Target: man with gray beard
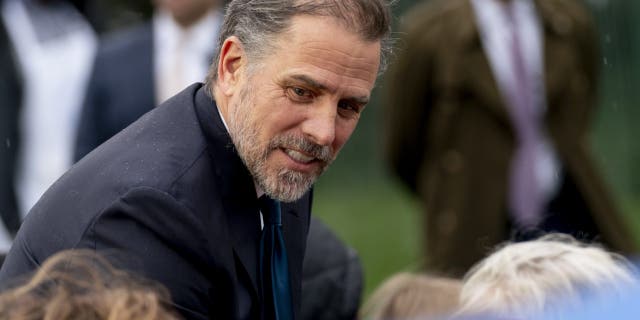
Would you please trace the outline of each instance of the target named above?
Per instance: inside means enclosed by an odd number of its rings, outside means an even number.
[[[0,272],[0,285],[9,286],[12,279],[35,269],[51,254],[69,248],[84,248],[117,253],[122,267],[156,280],[169,287],[176,309],[189,319],[295,319],[300,313],[301,274],[312,201],[310,187],[336,156],[355,128],[387,55],[390,14],[384,0],[237,0],[230,3],[223,23],[218,52],[205,85],[194,84],[150,112],[85,157],[51,187],[29,213]]]

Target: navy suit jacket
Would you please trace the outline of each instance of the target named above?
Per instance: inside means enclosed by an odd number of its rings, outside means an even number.
[[[77,161],[150,110],[157,104],[155,100],[155,86],[153,60],[153,33],[151,24],[147,23],[112,35],[102,42],[95,59],[83,106],[78,128],[74,158]]]
[[[92,152],[75,165],[48,190],[30,212],[18,233],[0,273],[0,285],[6,285],[14,278],[35,269],[48,257],[58,251],[70,248],[89,248],[98,251],[117,251],[127,258],[120,265],[158,281],[168,287],[177,308],[188,319],[219,318],[223,319],[260,318],[260,298],[258,294],[257,259],[260,231],[258,208],[253,179],[239,157],[219,116],[215,103],[205,92],[201,84],[191,86],[147,114]],[[311,202],[311,192],[296,202],[283,205],[283,229],[288,252],[295,315],[299,315],[302,265],[309,225]]]

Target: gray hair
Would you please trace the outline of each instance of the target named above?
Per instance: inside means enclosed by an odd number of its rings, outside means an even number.
[[[218,42],[217,52],[206,80],[208,86],[215,82],[217,75],[217,69],[220,56],[220,49],[225,40],[232,36],[238,37],[251,62],[255,63],[272,49],[275,38],[287,30],[293,17],[297,15],[328,16],[337,18],[346,27],[360,35],[364,41],[381,41],[381,57],[379,73],[381,73],[386,69],[387,61],[392,49],[391,32],[391,17],[388,1],[384,0],[233,0],[227,7],[225,16]]]

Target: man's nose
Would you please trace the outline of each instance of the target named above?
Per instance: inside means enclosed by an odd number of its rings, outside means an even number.
[[[309,113],[302,126],[302,130],[305,136],[316,144],[323,146],[329,146],[335,141],[336,120],[337,110],[336,106],[328,103],[312,108],[310,108]]]

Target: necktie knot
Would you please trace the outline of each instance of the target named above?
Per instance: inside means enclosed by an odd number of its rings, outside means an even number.
[[[279,201],[273,199],[266,195],[264,195],[259,198],[260,209],[264,217],[267,224],[274,225],[278,225],[278,226],[282,225],[281,220],[281,206]]]

